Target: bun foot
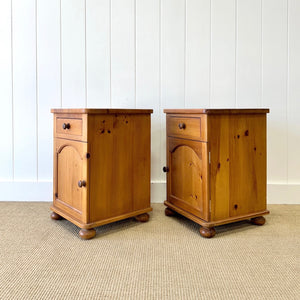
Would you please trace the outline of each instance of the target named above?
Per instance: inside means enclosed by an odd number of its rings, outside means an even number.
[[[265,218],[262,216],[257,217],[253,218],[250,220],[252,224],[256,225],[261,226],[265,224]]]
[[[168,216],[174,216],[176,213],[172,210],[170,208],[166,207],[165,210],[165,215]]]
[[[200,234],[202,237],[209,238],[213,238],[211,237],[215,236],[216,232],[214,227],[209,228],[205,227],[200,227]]]
[[[51,219],[56,220],[60,220],[63,218],[61,216],[54,212],[53,211],[50,215]]]
[[[140,222],[147,222],[149,219],[149,214],[147,213],[146,213],[139,215],[135,216],[135,219]]]
[[[96,233],[95,229],[91,228],[92,229],[81,229],[79,232],[79,236],[83,239],[87,240],[88,239],[93,239],[91,238],[95,237]]]

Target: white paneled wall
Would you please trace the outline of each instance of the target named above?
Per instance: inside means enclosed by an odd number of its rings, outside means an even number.
[[[211,49],[211,2],[206,0],[191,0],[186,2],[186,25],[185,62],[185,108],[201,108],[210,107],[210,77],[211,55],[210,51]]]
[[[14,167],[13,160],[14,155],[13,134],[13,104],[12,100],[13,96],[12,77],[12,37],[11,30],[12,32],[11,15],[11,1],[0,1],[0,99],[1,107],[0,128],[4,129],[1,134],[0,155],[0,180],[10,181],[14,178],[13,171]]]
[[[268,117],[268,203],[300,203],[300,124],[298,115],[300,110],[300,0],[0,0],[0,72],[1,134],[0,176],[1,200],[27,201],[31,200],[52,201],[52,117],[50,107],[86,107],[153,108],[152,123],[152,202],[162,202],[165,198],[165,176],[161,170],[165,162],[165,121],[164,108],[201,108],[206,107],[221,108],[268,107],[271,111]]]
[[[38,167],[37,174],[38,181],[52,181],[52,136],[53,128],[51,128],[52,122],[52,116],[49,112],[52,107],[61,107],[61,89],[60,56],[60,0],[54,0],[50,1],[46,0],[40,0],[37,4],[37,50],[36,54],[37,60],[37,142],[38,147],[37,152],[38,157],[37,160]]]
[[[13,14],[12,19],[12,83],[13,91],[12,102],[13,134],[13,171],[14,179],[19,181],[24,179],[34,181],[38,180],[38,156],[37,141],[38,137],[37,110],[38,106],[37,95],[37,47],[36,24],[36,5],[35,0],[19,0],[17,1],[12,1],[12,10]]]
[[[111,34],[111,21],[110,23],[111,4],[110,0],[90,0],[86,2],[86,85],[87,91],[86,98],[88,99],[87,103],[88,107],[110,107],[111,105],[111,59],[111,48],[110,44]]]
[[[237,30],[236,26],[237,14],[236,0],[211,0],[211,66],[210,83],[211,87],[210,91],[211,105],[213,107],[236,107],[236,34]]]
[[[262,99],[261,95],[262,87],[262,12],[261,8],[262,0],[240,0],[237,2],[236,15],[236,69],[235,73],[236,103],[237,107],[258,107],[262,106]]]
[[[85,0],[61,0],[61,29],[61,70],[62,92],[62,107],[85,107],[87,103],[86,94],[86,35]]]

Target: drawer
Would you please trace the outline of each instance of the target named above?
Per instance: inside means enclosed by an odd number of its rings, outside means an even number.
[[[70,139],[74,140],[85,141],[87,140],[86,135],[86,130],[87,124],[85,115],[76,115],[68,116],[57,114],[55,114],[55,118],[54,135],[56,137]]]
[[[206,140],[205,135],[206,129],[201,127],[205,127],[205,117],[194,117],[174,116],[168,116],[167,119],[167,135],[170,136],[180,137],[182,138],[200,140]]]

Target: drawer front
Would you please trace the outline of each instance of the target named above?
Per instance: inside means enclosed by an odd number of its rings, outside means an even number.
[[[54,133],[55,137],[71,139],[74,140],[85,141],[87,140],[86,135],[86,127],[87,127],[85,115],[81,115],[65,116],[58,114],[56,115],[55,116],[55,120]]]
[[[206,140],[202,131],[203,131],[203,118],[201,117],[190,117],[172,116],[168,116],[167,119],[167,134],[168,136],[172,136],[191,139],[200,140]]]
[[[56,121],[56,132],[60,134],[67,134],[81,136],[82,134],[82,119],[74,119],[60,118],[58,117]]]

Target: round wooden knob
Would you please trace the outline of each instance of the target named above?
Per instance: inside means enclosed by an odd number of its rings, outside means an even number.
[[[79,180],[78,182],[78,186],[81,188],[86,186],[86,181],[82,180]]]
[[[165,166],[163,168],[163,172],[168,172],[169,170],[169,168]]]
[[[178,125],[179,129],[185,129],[186,127],[185,123],[179,123]]]
[[[70,123],[63,123],[63,125],[62,126],[64,130],[69,129],[70,129]]]

